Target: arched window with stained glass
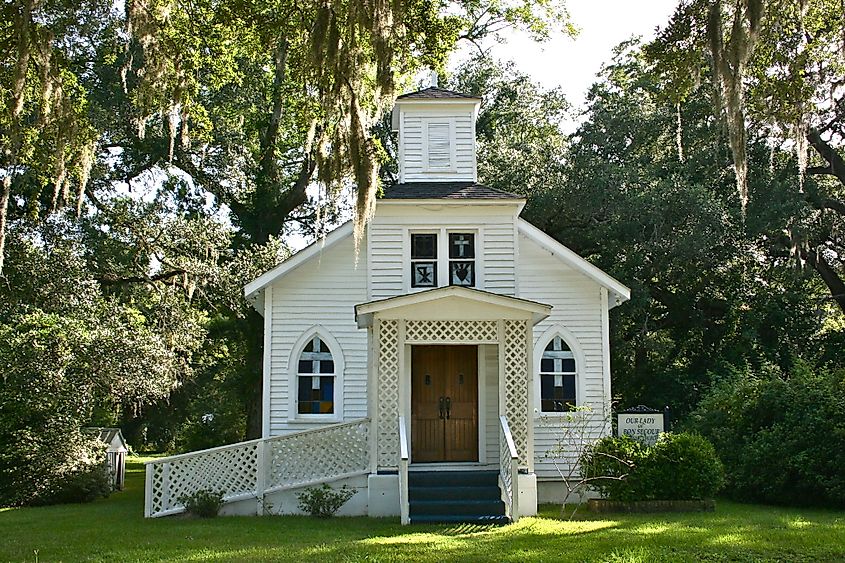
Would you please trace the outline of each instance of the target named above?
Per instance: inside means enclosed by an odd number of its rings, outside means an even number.
[[[335,363],[332,353],[328,346],[318,335],[314,335],[305,346],[298,359],[297,377],[298,389],[297,412],[302,415],[314,414],[321,415],[330,415],[335,413],[335,390],[337,375]]]
[[[542,412],[565,412],[573,410],[577,403],[577,367],[574,353],[560,335],[556,335],[549,342],[545,348],[540,361],[540,388],[541,408]]]

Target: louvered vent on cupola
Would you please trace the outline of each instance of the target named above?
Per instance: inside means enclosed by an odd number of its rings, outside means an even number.
[[[477,181],[475,150],[475,120],[480,102],[478,98],[435,87],[430,87],[423,90],[399,96],[392,115],[393,129],[399,133],[399,182],[441,182],[445,181],[472,182]]]

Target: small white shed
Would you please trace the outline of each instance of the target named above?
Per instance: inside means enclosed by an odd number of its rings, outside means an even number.
[[[124,486],[125,470],[125,459],[128,452],[127,444],[119,428],[89,428],[88,430],[97,435],[98,439],[107,445],[107,463],[112,480],[112,484],[113,490],[123,490]]]

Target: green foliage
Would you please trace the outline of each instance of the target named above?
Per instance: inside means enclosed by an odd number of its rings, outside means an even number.
[[[37,505],[43,505],[90,502],[103,497],[108,497],[112,491],[113,479],[104,460],[99,459],[86,467],[83,467],[64,477],[61,482],[56,483],[53,490],[49,490],[37,497],[32,504]],[[98,458],[103,458],[102,454],[98,451]]]
[[[102,291],[87,269],[75,236],[60,224],[49,223],[36,232],[18,228],[10,232],[6,278],[10,291],[0,292],[0,445],[0,471],[9,486],[4,486],[2,504],[20,504],[86,496],[86,488],[96,492],[96,478],[85,476],[102,461],[100,453],[95,455],[91,441],[80,434],[80,427],[113,423],[144,404],[165,399],[191,372],[191,358],[204,332],[201,315],[185,314],[178,290],[170,286],[147,294],[138,290],[126,302]],[[77,492],[62,493],[62,484],[75,478]]]
[[[841,371],[814,370],[800,362],[787,372],[767,364],[757,371],[736,371],[728,374],[703,400],[685,425],[694,428],[712,441],[725,464],[727,476],[726,494],[739,499],[779,503],[845,506],[845,410],[845,377]]]
[[[342,506],[355,495],[356,491],[346,485],[343,486],[339,489],[335,489],[325,483],[318,487],[310,487],[297,494],[299,502],[299,508],[312,516],[320,518],[331,518],[337,511]]]
[[[223,504],[223,493],[202,489],[188,495],[182,495],[177,499],[179,503],[183,504],[187,512],[192,515],[202,518],[212,518],[218,516],[220,510]]]
[[[511,192],[525,186],[528,200],[523,217],[633,289],[631,301],[611,311],[611,345],[615,399],[626,405],[670,406],[680,419],[692,411],[711,385],[711,372],[769,361],[785,366],[800,357],[810,362],[834,360],[840,315],[823,303],[831,294],[814,271],[795,267],[797,257],[778,235],[795,223],[795,216],[817,217],[803,201],[795,202],[794,158],[755,137],[749,147],[749,157],[757,172],[749,179],[752,198],[745,218],[736,197],[729,150],[719,122],[713,118],[708,81],[703,81],[698,94],[677,105],[663,97],[661,78],[647,65],[636,43],[623,44],[590,91],[585,119],[572,136],[561,140],[553,135],[546,157],[540,143],[528,143],[530,153],[507,152],[524,121],[529,140],[535,125],[530,114],[500,112],[486,142],[515,157],[485,160],[495,151],[480,152],[479,170],[492,163],[484,181]],[[525,93],[526,107],[531,108],[538,96]],[[828,226],[838,233],[842,228],[827,214]]]
[[[0,450],[0,506],[41,505],[58,503],[87,502],[110,493],[111,485],[105,463],[104,445],[98,440],[84,434],[61,412],[56,416],[42,416],[37,425],[25,426],[14,425],[7,409],[0,405],[0,442],[3,446]]]
[[[721,488],[724,482],[724,469],[711,443],[701,436],[687,433],[664,433],[654,445],[647,446],[627,436],[603,438],[594,444],[581,458],[582,468],[592,487],[610,500],[629,501],[662,500],[696,500],[712,498]]]

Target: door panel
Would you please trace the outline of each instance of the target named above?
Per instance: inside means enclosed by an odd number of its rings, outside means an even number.
[[[478,461],[478,397],[477,346],[444,346],[413,346],[412,351],[412,399],[411,438],[412,458],[414,462]]]
[[[439,375],[442,371],[437,367],[438,347],[428,346],[413,346],[412,351],[412,403],[411,434],[412,460],[421,462],[442,461],[445,457],[445,442],[444,437],[445,419],[440,417],[439,398],[444,395]]]

